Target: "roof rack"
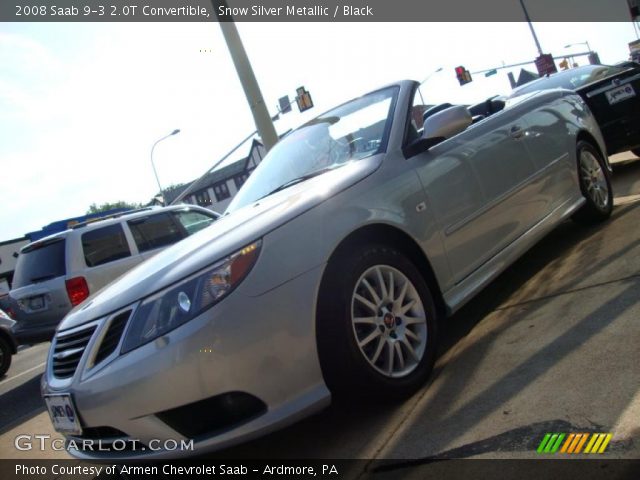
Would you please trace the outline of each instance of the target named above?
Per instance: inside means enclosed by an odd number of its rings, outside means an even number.
[[[100,221],[117,218],[124,216],[145,211],[149,211],[154,209],[154,207],[144,207],[142,208],[129,210],[110,215],[95,218],[80,222],[70,227],[75,230],[76,229],[82,228],[86,226],[95,222]]]

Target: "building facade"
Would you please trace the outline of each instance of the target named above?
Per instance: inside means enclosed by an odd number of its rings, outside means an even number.
[[[214,171],[209,173],[198,181],[197,187],[181,200],[185,203],[198,205],[212,210],[222,214],[234,196],[260,162],[266,153],[264,146],[258,141],[254,139],[251,144],[249,153],[246,157]],[[195,182],[190,182],[174,188],[164,190],[164,196],[167,204],[171,203],[186,189],[190,187]]]

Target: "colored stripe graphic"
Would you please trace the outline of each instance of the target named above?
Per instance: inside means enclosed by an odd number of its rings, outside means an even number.
[[[586,441],[589,435],[585,433],[581,435],[583,436],[582,437],[576,448],[577,449],[573,452],[576,454],[580,453],[584,444]]]
[[[566,453],[569,446],[571,444],[575,437],[575,435],[574,433],[570,433],[568,437],[563,446],[560,452],[561,453]]]
[[[544,437],[539,446],[537,450],[538,455],[539,454],[543,453],[545,447],[547,443],[551,436],[551,434],[547,433]]]
[[[569,434],[561,433],[546,433],[536,451],[539,454],[553,454],[557,453],[576,454],[582,453],[589,454],[603,454],[612,438],[612,433],[596,433],[592,434],[584,433],[573,433]],[[586,443],[586,449],[582,450]]]
[[[612,437],[612,434],[610,433],[608,434],[607,434],[598,452],[596,453],[603,454],[610,441]]]
[[[593,433],[585,449],[585,453],[591,453],[591,448],[593,447],[597,440],[599,436],[599,434],[595,433]]]
[[[568,450],[569,455],[570,454],[574,453],[575,450],[578,444],[582,439],[584,434],[576,434],[574,438],[574,440]]]

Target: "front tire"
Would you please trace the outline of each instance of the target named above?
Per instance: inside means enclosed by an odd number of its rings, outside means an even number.
[[[12,360],[12,351],[10,346],[8,342],[4,338],[0,338],[0,377],[4,376],[10,367]]]
[[[370,398],[402,398],[411,394],[423,385],[431,372],[435,360],[437,315],[433,299],[425,280],[415,266],[399,251],[383,245],[365,245],[352,255],[344,255],[332,260],[328,266],[322,285],[318,303],[316,328],[320,361],[325,382],[334,395],[353,394]]]
[[[612,212],[613,204],[613,196],[609,172],[602,156],[598,150],[590,143],[585,141],[579,141],[577,145],[578,168],[579,182],[581,191],[587,202],[574,214],[573,219],[579,223],[588,224],[592,224],[601,222],[609,218]]]

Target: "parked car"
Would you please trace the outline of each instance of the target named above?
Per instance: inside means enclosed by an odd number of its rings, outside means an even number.
[[[15,333],[20,343],[33,343],[50,340],[58,324],[69,311],[120,275],[164,248],[211,224],[220,215],[207,209],[194,206],[175,206],[171,207],[146,208],[122,213],[102,220],[79,224],[68,230],[44,238],[26,245],[21,249],[16,265],[10,297],[11,310],[15,313],[16,326]]]
[[[513,98],[534,91],[555,88],[566,88],[574,91],[580,95],[592,111],[601,129],[609,155],[631,150],[636,156],[640,156],[640,64],[633,62],[626,62],[617,66],[589,65],[567,70],[535,80],[513,90],[509,98]]]
[[[234,198],[217,225],[172,246],[121,277],[63,320],[49,353],[42,389],[54,427],[68,438],[70,453],[79,458],[165,458],[193,452],[143,447],[149,442],[192,439],[196,451],[225,447],[279,428],[328,405],[332,395],[357,395],[372,399],[407,396],[422,386],[432,370],[438,343],[437,323],[455,311],[560,222],[572,216],[583,223],[607,220],[612,210],[612,194],[604,142],[596,121],[580,96],[563,89],[532,94],[475,123],[466,106],[452,106],[429,116],[421,129],[411,114],[419,108],[418,82],[403,81],[347,102],[293,131],[274,146]],[[90,442],[101,438],[100,449]]]
[[[17,354],[17,343],[11,329],[14,327],[15,323],[4,311],[0,309],[0,377],[4,376],[10,367],[12,360],[12,355]]]

